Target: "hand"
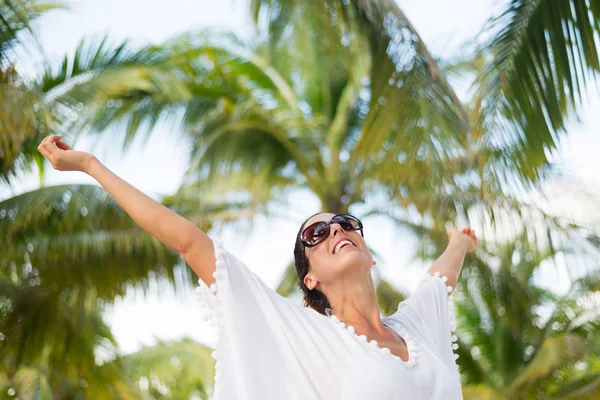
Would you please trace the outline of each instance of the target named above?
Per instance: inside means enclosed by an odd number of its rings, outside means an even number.
[[[475,234],[475,231],[468,227],[464,228],[461,232],[456,226],[446,230],[450,243],[460,243],[464,245],[467,249],[467,253],[470,253],[474,251],[477,245],[478,239]]]
[[[65,143],[61,141],[61,135],[49,135],[40,144],[37,149],[50,163],[54,169],[61,171],[79,171],[86,172],[93,156],[88,153],[74,150]]]

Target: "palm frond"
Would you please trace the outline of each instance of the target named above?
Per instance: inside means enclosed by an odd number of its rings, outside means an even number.
[[[49,110],[42,105],[42,99],[39,93],[29,88],[16,74],[14,70],[4,71],[4,73],[0,71],[0,180],[9,183],[22,172],[29,171],[33,162],[41,162],[42,156],[37,151],[37,146],[44,136],[50,132],[52,123],[52,116]]]
[[[513,382],[508,390],[511,396],[522,396],[535,388],[544,379],[558,369],[563,367],[568,363],[577,360],[583,356],[583,348],[581,336],[568,334],[557,335],[546,340],[540,349],[524,371],[520,373],[517,379]]]
[[[60,9],[67,9],[67,4],[60,2],[41,2],[34,0],[2,0],[0,3],[0,65],[7,61],[6,59],[8,51],[14,49],[17,45],[22,45],[27,36],[38,44],[30,23],[50,11]],[[29,35],[22,35],[26,33]]]
[[[507,2],[502,13],[491,20],[486,32],[492,34],[492,38],[480,51],[487,61],[485,69],[476,81],[477,93],[477,104],[481,104],[480,120],[486,131],[484,141],[499,149],[510,148],[513,155],[506,161],[522,159],[516,167],[523,170],[524,178],[528,173],[530,182],[540,176],[540,168],[548,164],[548,155],[557,148],[559,138],[565,135],[565,125],[568,117],[576,114],[576,107],[581,103],[590,78],[594,78],[600,69],[600,64],[596,42],[600,29],[598,22],[600,15],[600,8],[595,2],[569,1],[547,3],[535,0],[512,0]]]
[[[392,147],[398,151],[392,159],[396,159],[401,152],[413,153],[419,150],[419,157],[426,158],[431,162],[440,164],[450,156],[445,151],[451,147],[454,151],[465,148],[468,142],[468,130],[466,114],[435,60],[430,53],[409,20],[393,1],[380,0],[375,2],[367,1],[354,1],[361,26],[366,32],[370,44],[371,54],[369,113],[366,117],[360,138],[357,142],[353,151],[356,159],[362,160],[374,152],[395,142]],[[420,143],[416,147],[400,146],[399,139],[405,143],[412,138]]]
[[[0,233],[9,240],[0,258],[0,270],[22,282],[42,283],[62,288],[93,288],[101,298],[108,300],[123,294],[130,284],[146,285],[150,276],[167,278],[172,284],[179,282],[188,288],[191,281],[190,271],[181,267],[173,268],[179,263],[177,254],[153,238],[138,227],[102,188],[90,185],[64,185],[35,190],[0,202]]]
[[[109,354],[115,351],[115,343],[109,329],[102,320],[99,308],[96,304],[96,297],[94,291],[76,290],[60,292],[50,286],[25,284],[20,286],[16,295],[11,298],[9,311],[0,318],[0,328],[6,336],[0,344],[4,366],[13,372],[27,365],[38,365],[43,368],[51,369],[54,373],[74,379],[77,387],[82,375],[91,381],[94,377],[96,366],[94,351],[101,349]]]
[[[308,115],[321,115],[330,121],[334,119],[340,98],[354,68],[364,64],[362,60],[366,54],[363,39],[357,36],[348,22],[344,20],[344,5],[336,1],[308,1],[302,2],[282,0],[270,1],[252,1],[250,7],[259,31],[265,33],[269,41],[268,53],[272,64],[292,84],[295,91],[305,103]],[[366,71],[360,71],[360,79]],[[258,16],[265,15],[267,19]]]
[[[19,75],[15,66],[32,52],[30,48],[32,44],[36,45],[35,52],[40,54],[39,44],[30,23],[50,11],[67,7],[61,3],[48,3],[31,0],[1,0],[0,6],[0,180],[9,183],[19,174],[30,170],[31,165],[35,162],[41,164],[42,158],[40,154],[36,154],[35,149],[43,137],[51,131],[52,113],[43,103],[41,93]]]
[[[164,51],[161,47],[150,46],[140,49],[135,49],[126,41],[119,43],[113,43],[105,36],[100,40],[83,39],[76,48],[73,55],[64,57],[58,65],[46,64],[44,72],[36,84],[37,89],[44,94],[44,103],[52,109],[56,125],[55,129],[61,132],[88,130],[96,131],[105,129],[110,123],[123,122],[127,127],[123,143],[125,147],[129,144],[139,129],[151,129],[164,111],[164,106],[158,109],[147,102],[154,96],[156,102],[176,102],[190,98],[186,87],[166,68],[161,68],[165,61]]]
[[[535,242],[529,242],[526,234],[501,246],[487,243],[482,250],[468,260],[462,272],[462,282],[457,288],[455,304],[459,323],[458,327],[461,374],[468,386],[479,385],[510,397],[525,397],[534,393],[547,393],[548,382],[554,374],[563,372],[583,357],[589,342],[593,342],[589,335],[598,328],[591,321],[592,317],[582,320],[590,310],[581,302],[567,296],[558,296],[536,286],[534,277],[542,264],[562,251],[559,247],[542,250],[536,248]],[[552,309],[551,315],[540,316],[539,309]],[[584,325],[591,323],[588,328],[578,329],[574,321],[579,321]],[[486,249],[494,249],[487,255]]]

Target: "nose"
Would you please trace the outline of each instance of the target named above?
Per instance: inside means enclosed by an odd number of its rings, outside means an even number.
[[[330,234],[333,238],[339,231],[343,232],[344,230],[339,223],[332,223],[330,226]]]

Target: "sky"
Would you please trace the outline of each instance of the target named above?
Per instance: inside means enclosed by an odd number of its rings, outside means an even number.
[[[85,37],[99,38],[106,35],[116,40],[130,38],[135,43],[159,43],[178,33],[212,27],[232,30],[241,35],[251,34],[251,24],[248,20],[244,1],[184,0],[82,0],[70,2],[71,10],[52,13],[38,25],[37,31],[47,58],[58,60],[66,54],[71,54],[80,40]],[[106,316],[122,352],[129,353],[158,340],[173,340],[188,336],[205,343],[211,343],[214,334],[201,317],[192,292],[176,295],[166,286],[159,297],[145,297],[134,290],[107,309]],[[188,144],[185,139],[162,127],[158,127],[144,148],[138,141],[125,153],[112,144],[120,133],[109,129],[98,143],[88,139],[78,142],[78,149],[92,152],[114,172],[144,192],[157,199],[176,190],[186,167]],[[294,217],[288,221],[266,221],[259,219],[251,234],[228,229],[223,232],[224,242],[229,251],[245,262],[270,286],[274,287],[292,258],[294,238],[301,220],[319,210],[318,200],[309,194],[301,196],[294,204]],[[492,0],[405,0],[398,3],[435,55],[450,55],[459,53],[461,44],[475,36],[493,11]],[[415,239],[394,228],[384,219],[371,218],[365,221],[365,239],[380,256],[377,260],[382,274],[403,290],[412,291],[424,271],[424,266],[411,261]],[[600,146],[600,114],[593,112],[600,107],[599,93],[590,93],[589,102],[582,108],[581,121],[569,124],[569,138],[562,143],[556,161],[590,185],[600,188],[600,160],[596,154]],[[95,183],[90,177],[78,172],[58,172],[48,168],[45,185],[69,183]],[[29,174],[10,188],[0,186],[0,199],[39,187],[35,174]],[[559,272],[546,271],[541,278],[551,286],[565,281]],[[275,224],[278,235],[271,235]],[[264,260],[264,254],[269,254],[268,261]]]

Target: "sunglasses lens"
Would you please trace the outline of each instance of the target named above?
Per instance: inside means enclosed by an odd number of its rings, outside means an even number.
[[[329,233],[329,223],[321,221],[311,225],[304,230],[301,239],[309,245],[314,245],[325,239]],[[362,230],[362,223],[356,218],[350,215],[337,215],[332,219],[331,223],[339,224],[343,230],[347,231],[356,230]]]
[[[328,224],[324,222],[318,222],[313,224],[307,228],[304,232],[302,239],[309,244],[313,244],[318,242],[322,240],[327,236],[328,232]]]
[[[352,230],[358,230],[362,228],[362,225],[360,221],[354,217],[350,216],[351,215],[347,215],[345,216],[338,216],[334,218],[334,223],[339,223],[342,228],[347,231]]]

